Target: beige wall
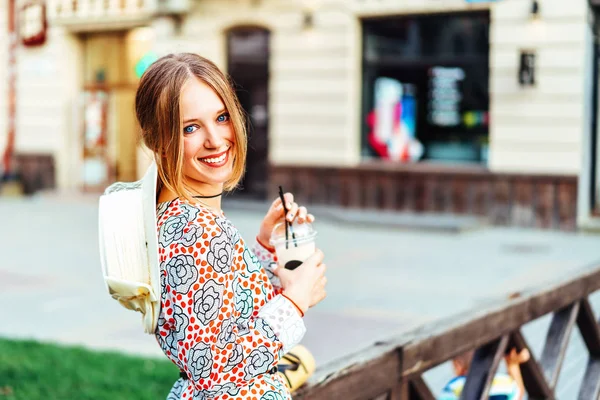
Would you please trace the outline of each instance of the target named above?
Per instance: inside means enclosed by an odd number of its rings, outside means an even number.
[[[360,86],[359,73],[360,58],[357,20],[346,9],[345,3],[341,2],[319,9],[315,17],[316,28],[308,32],[302,29],[302,12],[298,6],[299,2],[287,3],[275,0],[261,2],[259,6],[253,6],[248,2],[236,0],[206,0],[196,3],[196,8],[183,27],[183,39],[168,39],[169,25],[163,21],[156,22],[159,53],[178,51],[194,51],[213,60],[221,67],[226,68],[225,32],[229,28],[240,25],[261,25],[271,30],[270,124],[270,160],[277,164],[306,164],[351,165],[359,162],[358,99]]]
[[[17,54],[18,75],[17,80],[17,122],[16,151],[20,153],[35,153],[54,154],[57,174],[57,185],[62,188],[74,188],[78,186],[78,172],[77,155],[79,139],[76,130],[78,112],[76,111],[78,90],[81,78],[77,62],[80,57],[79,41],[60,27],[51,27],[48,32],[47,41],[42,47],[19,47]]]
[[[315,26],[309,33],[302,29],[301,2],[283,4],[277,1],[263,1],[259,7],[240,0],[205,0],[198,3],[192,15],[184,25],[182,39],[169,40],[166,28],[160,51],[197,51],[224,66],[226,57],[223,33],[228,27],[247,24],[264,25],[272,30],[272,40],[270,116],[271,161],[277,164],[318,164],[351,165],[360,162],[360,133],[361,43],[360,18],[380,15],[455,11],[490,8],[492,17],[490,53],[491,128],[490,168],[494,171],[575,174],[580,170],[580,145],[583,126],[583,77],[587,7],[585,2],[566,2],[559,0],[545,0],[541,2],[541,19],[535,24],[529,17],[530,1],[506,0],[488,5],[469,5],[463,0],[405,0],[315,0]],[[538,56],[537,87],[524,89],[517,84],[518,56],[520,48],[536,50]]]
[[[584,81],[585,66],[587,1],[541,0],[541,19],[535,23],[527,19],[530,2],[518,0],[505,0],[492,7],[491,48],[491,143],[490,166],[493,171],[553,173],[551,174],[578,174],[581,166],[581,146],[584,129],[584,85],[592,83]],[[521,48],[536,50],[537,56],[537,85],[533,88],[520,88],[517,81],[518,55]]]
[[[492,18],[490,51],[491,129],[490,168],[495,171],[507,171],[572,174],[580,171],[581,141],[584,124],[583,105],[586,17],[587,8],[584,1],[542,0],[540,24],[531,23],[528,16],[529,0],[505,0],[489,5],[469,5],[463,0],[313,0],[299,1],[263,0],[255,5],[251,0],[192,0],[193,8],[179,28],[170,18],[157,18],[151,24],[155,39],[155,51],[161,54],[180,51],[192,51],[208,57],[225,69],[226,63],[225,31],[237,25],[258,25],[271,29],[270,126],[270,159],[276,164],[313,164],[350,166],[360,162],[361,40],[360,18],[379,15],[456,11],[490,8]],[[57,154],[60,187],[78,187],[80,178],[78,168],[80,143],[76,108],[81,82],[81,49],[77,36],[53,25],[50,30],[48,41],[42,48],[19,48],[18,150],[25,152],[43,151]],[[517,81],[518,53],[520,48],[535,49],[538,56],[537,87],[524,89],[519,87]],[[302,3],[315,3],[314,28],[307,32],[302,26]],[[6,95],[0,97],[0,145],[5,134]],[[0,30],[6,21],[3,1],[0,10]],[[6,79],[0,79],[0,91],[5,92]],[[0,64],[0,78],[5,75],[5,66]],[[0,34],[0,44],[6,39]]]

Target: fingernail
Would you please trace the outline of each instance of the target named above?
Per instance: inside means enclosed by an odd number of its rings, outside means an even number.
[[[291,213],[289,213],[288,216],[288,218],[291,218],[289,219],[293,218],[293,214]]]
[[[283,207],[281,204],[277,206],[276,209],[278,211],[280,211]]]

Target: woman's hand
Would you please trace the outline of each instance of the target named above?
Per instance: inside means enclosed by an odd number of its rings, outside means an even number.
[[[264,218],[261,224],[258,239],[263,245],[269,245],[272,231],[276,223],[284,221],[284,209],[281,203],[281,199],[278,197],[272,204]],[[302,207],[294,202],[294,196],[290,193],[286,193],[284,196],[288,212],[285,218],[289,223],[296,219],[299,223],[307,222],[312,223],[315,219],[313,215],[308,213],[306,207]]]
[[[325,288],[327,281],[325,274],[326,266],[322,263],[324,255],[320,250],[316,250],[316,252],[294,270],[288,270],[279,266],[272,272],[279,277],[282,286],[284,290],[283,293],[293,301],[304,313],[308,308],[312,307],[321,301],[326,297],[326,292]]]

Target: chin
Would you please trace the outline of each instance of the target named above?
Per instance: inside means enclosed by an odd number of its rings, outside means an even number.
[[[195,174],[195,176],[192,176],[193,179],[201,183],[212,185],[221,185],[231,179],[232,173],[232,168],[228,168],[226,171],[222,171],[211,173],[207,173],[203,170],[202,173]]]

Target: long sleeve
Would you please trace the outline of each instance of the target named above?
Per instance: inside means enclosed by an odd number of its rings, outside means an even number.
[[[283,290],[281,283],[279,279],[273,272],[273,266],[277,261],[275,253],[265,247],[257,240],[254,244],[253,251],[262,266],[267,274],[268,277],[277,294],[280,294]]]
[[[165,352],[188,376],[195,389],[211,396],[227,393],[232,396],[258,376],[267,373],[278,363],[280,356],[299,343],[305,332],[305,326],[293,304],[283,296],[276,294],[256,256],[247,248],[236,229],[225,219],[181,203],[182,211],[168,218],[159,228],[159,242],[161,249],[161,270],[163,281],[162,306],[157,335]]]

